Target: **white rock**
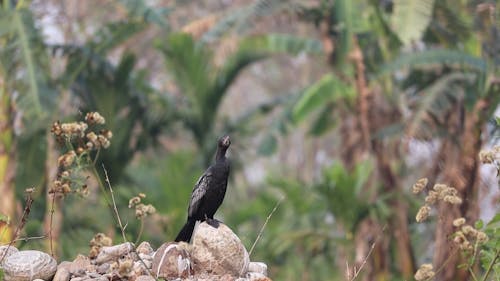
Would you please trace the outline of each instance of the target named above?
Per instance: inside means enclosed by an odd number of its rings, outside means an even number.
[[[125,255],[129,253],[133,250],[133,244],[129,242],[128,242],[117,245],[108,247],[106,246],[101,248],[101,250],[95,260],[96,264],[102,264],[106,262],[118,260],[120,257]]]
[[[58,269],[53,279],[53,281],[66,281],[70,280],[70,273],[66,268],[62,267]]]
[[[249,263],[249,255],[241,241],[231,229],[220,222],[217,228],[204,222],[199,225],[194,234],[192,256],[195,263],[195,274],[206,272],[218,275],[230,274],[233,276],[239,276],[244,275],[247,271]]]
[[[140,275],[142,276],[138,276],[135,281],[155,281],[155,280],[152,276],[146,275]]]
[[[246,274],[246,279],[249,281],[271,281],[271,279],[264,275],[260,273],[254,272],[250,272]]]
[[[192,267],[191,257],[185,247],[189,247],[187,243],[179,244],[171,242],[169,243],[164,243],[157,251],[155,256],[153,260],[152,269],[153,276],[157,278],[164,278],[168,279],[179,278],[186,278],[193,274]]]
[[[250,262],[248,268],[248,272],[252,272],[264,274],[262,275],[267,276],[267,266],[265,263],[261,262]]]
[[[18,249],[13,246],[10,246],[6,245],[4,246],[0,246],[0,260],[2,260],[0,263],[0,268],[8,256],[12,255],[13,254],[18,252]]]
[[[4,262],[3,266],[5,281],[30,281],[36,279],[50,280],[56,272],[57,266],[56,260],[49,255],[43,252],[32,250],[27,250],[25,251],[20,251],[9,256]]]
[[[140,254],[145,254],[151,256],[153,254],[153,250],[154,251],[149,242],[144,241],[136,248],[136,252]]]

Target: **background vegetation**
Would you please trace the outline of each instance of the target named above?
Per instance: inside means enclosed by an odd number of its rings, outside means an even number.
[[[7,244],[13,239],[19,248],[41,248],[64,260],[71,260],[79,253],[88,253],[88,243],[97,232],[104,232],[119,243],[122,235],[108,205],[109,190],[103,188],[105,166],[129,240],[149,240],[155,247],[173,239],[185,220],[186,206],[193,184],[212,159],[217,137],[225,133],[231,135],[232,176],[226,199],[218,214],[250,248],[269,214],[278,203],[250,259],[267,263],[274,280],[465,280],[500,280],[499,150],[498,145],[500,89],[500,6],[494,1],[460,0],[321,0],[294,1],[252,0],[227,1],[65,0],[25,1],[0,0],[0,243]],[[110,148],[78,152],[76,143],[58,144],[50,130],[54,121],[73,122],[96,110],[106,119],[104,127],[112,132]],[[71,177],[71,190],[56,190],[55,181],[63,181],[61,155],[77,149],[78,161],[70,165],[78,178]],[[154,206],[157,212],[136,218],[135,210],[127,208],[129,199],[144,192],[143,202]],[[34,187],[30,216],[21,233],[16,233],[25,207],[24,190]],[[451,204],[451,198],[430,199],[438,183],[451,188],[448,195],[460,198],[461,204]],[[412,194],[412,187],[419,178],[428,178],[426,187],[419,187],[428,197]],[[431,211],[426,222],[416,223],[416,214]],[[469,228],[454,222],[463,217]]]

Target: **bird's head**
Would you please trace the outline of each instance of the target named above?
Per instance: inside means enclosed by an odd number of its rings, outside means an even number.
[[[218,146],[221,148],[227,149],[230,145],[231,144],[230,137],[226,135],[220,138],[218,142]]]

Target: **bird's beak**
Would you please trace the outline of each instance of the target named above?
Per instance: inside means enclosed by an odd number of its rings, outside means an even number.
[[[223,145],[228,147],[230,144],[231,143],[230,138],[229,136],[224,136],[222,140]]]

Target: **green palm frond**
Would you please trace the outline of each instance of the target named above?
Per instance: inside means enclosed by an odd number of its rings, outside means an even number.
[[[216,134],[213,129],[218,109],[224,96],[229,88],[244,68],[257,61],[275,54],[297,54],[301,52],[316,53],[321,52],[321,45],[318,41],[286,35],[271,34],[266,36],[254,36],[245,38],[241,40],[236,51],[228,57],[222,66],[216,67],[213,61],[213,55],[202,42],[194,40],[189,34],[176,33],[168,36],[166,40],[157,42],[157,47],[165,57],[165,62],[179,89],[187,99],[179,102],[180,106],[177,110],[186,126],[191,130],[199,147],[203,150],[209,160],[211,153],[211,143]]]
[[[126,21],[110,22],[101,27],[91,39],[91,41],[86,43],[86,46],[101,54],[105,54],[122,43],[146,28],[147,24],[143,22],[139,21],[134,21],[128,20]]]
[[[445,65],[459,68],[468,69],[484,73],[487,71],[487,63],[481,58],[474,56],[472,56],[466,53],[458,51],[441,49],[437,50],[430,50],[408,54],[406,53],[401,55],[393,61],[390,62],[381,67],[378,75],[383,75],[390,74],[398,70],[405,68],[412,68],[427,67],[439,65]]]
[[[341,163],[335,163],[324,171],[324,180],[318,184],[317,189],[323,197],[327,200],[329,209],[333,214],[342,224],[348,231],[354,232],[359,222],[364,218],[369,215],[370,207],[367,194],[362,194],[362,189],[369,178],[373,170],[373,163],[369,161],[359,163],[355,166],[353,171],[349,172]]]
[[[471,73],[453,72],[440,78],[421,92],[420,95],[422,96],[419,100],[419,104],[417,108],[414,112],[412,120],[409,123],[407,127],[407,134],[410,136],[417,136],[422,132],[428,133],[429,129],[428,125],[423,122],[428,113],[437,118],[449,109],[464,92],[457,89],[453,86],[462,82],[473,83],[477,75]],[[471,93],[470,94],[475,95],[475,93]]]
[[[166,20],[166,16],[170,13],[170,9],[166,8],[158,7],[152,7],[145,2],[147,1],[141,0],[118,0],[127,9],[129,13],[129,17],[133,19],[138,19],[145,22],[149,23],[153,23],[158,25],[164,28],[168,27],[168,23]]]
[[[57,94],[51,85],[48,55],[40,33],[36,27],[29,9],[22,7],[11,9],[4,7],[0,9],[0,44],[0,71],[5,77],[8,94],[12,95],[16,104],[21,111],[24,119],[23,125],[30,130],[39,127],[48,117],[54,105]]]
[[[279,54],[279,53],[292,55],[296,55],[302,52],[309,54],[322,54],[322,45],[320,41],[313,39],[284,34],[274,34],[272,33],[260,36],[252,36],[244,38],[240,43],[239,48],[240,52],[244,51],[249,52],[249,51],[258,52],[269,54]]]
[[[442,43],[446,45],[455,45],[467,41],[471,34],[473,25],[472,23],[473,19],[471,13],[467,13],[466,4],[467,3],[454,1],[445,0],[443,1],[435,1],[434,15],[432,20],[429,25],[429,31],[425,38]],[[438,40],[432,40],[434,36]]]
[[[356,94],[354,88],[350,85],[344,82],[337,77],[331,74],[327,74],[318,81],[306,89],[301,97],[295,105],[292,112],[294,121],[297,122],[303,121],[311,112],[324,105],[331,102],[334,102],[338,99],[350,99],[354,98]]]
[[[249,4],[238,9],[233,9],[225,15],[222,15],[221,19],[207,32],[202,36],[200,42],[205,43],[212,42],[218,39],[231,30],[236,30],[240,33],[252,26],[251,20],[275,14],[281,11],[292,10],[298,5],[292,1],[268,0],[257,0]]]
[[[420,40],[432,18],[432,13],[434,4],[434,0],[394,0],[394,11],[392,15],[392,27],[394,31],[398,36],[404,45],[408,45],[417,40]]]

